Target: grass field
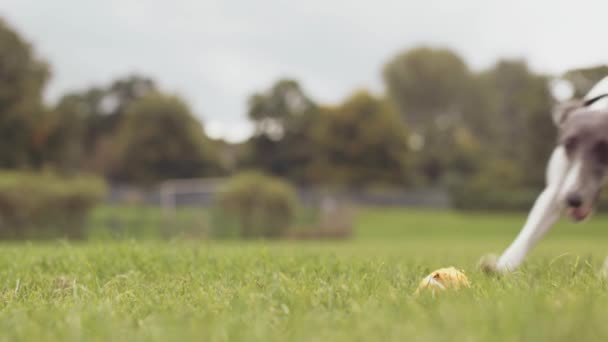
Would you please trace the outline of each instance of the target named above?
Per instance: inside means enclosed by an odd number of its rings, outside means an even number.
[[[598,217],[584,225],[560,224],[530,257],[521,271],[504,278],[489,277],[476,271],[475,264],[482,254],[501,251],[511,241],[524,220],[524,214],[459,214],[446,212],[367,209],[358,213],[356,239],[340,242],[215,242],[174,240],[167,242],[116,242],[3,244],[0,249],[0,340],[50,341],[55,340],[80,340],[145,341],[149,340],[248,341],[593,341],[608,339],[608,283],[598,277],[597,273],[608,251],[608,217]],[[412,295],[420,279],[435,268],[451,265],[464,269],[472,281],[471,289],[436,297]]]

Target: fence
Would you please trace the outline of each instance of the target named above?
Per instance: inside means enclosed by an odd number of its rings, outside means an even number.
[[[215,218],[212,211],[212,206],[215,194],[221,189],[224,179],[185,179],[168,181],[153,189],[143,189],[131,186],[112,186],[107,201],[108,205],[96,211],[92,221],[92,236],[170,238],[180,236],[191,238],[204,238],[213,235]],[[344,190],[335,190],[316,188],[299,188],[298,193],[302,206],[297,215],[295,226],[289,232],[287,237],[295,239],[346,238],[352,236],[354,223],[354,210],[359,206],[425,207],[436,208],[451,208],[450,198],[445,191],[435,189],[366,191],[356,189]]]
[[[187,179],[183,180],[174,180],[166,181],[157,188],[146,190],[131,186],[111,186],[108,203],[113,204],[122,204],[126,203],[158,206],[171,209],[181,207],[208,207],[212,205],[214,196],[223,183],[224,179]],[[357,189],[339,190],[334,190],[319,188],[298,188],[298,195],[303,203],[311,205],[317,204],[328,198],[332,198],[342,203],[348,203],[358,206],[384,206],[407,207],[423,207],[444,209],[452,206],[449,194],[444,189],[379,190],[374,191]]]

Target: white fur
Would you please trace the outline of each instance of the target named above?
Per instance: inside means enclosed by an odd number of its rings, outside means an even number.
[[[581,176],[581,172],[583,167],[583,162],[580,158],[571,163],[568,168],[562,185],[557,199],[564,202],[568,195],[569,194],[575,191],[578,183]]]
[[[602,95],[604,94],[608,94],[608,76],[598,82],[588,93],[584,98],[584,100],[588,100]],[[603,98],[593,103],[589,108],[598,109],[604,109],[608,108],[608,98]]]
[[[516,238],[500,257],[496,265],[497,270],[501,272],[510,272],[520,265],[528,253],[560,217],[566,193],[578,181],[581,165],[570,165],[562,146],[558,146],[553,152],[548,164],[546,174],[547,184],[545,189],[536,200],[524,226]],[[586,100],[608,93],[608,77],[605,77],[593,87],[585,97]],[[608,109],[608,98],[604,98],[592,104],[589,108],[598,109]],[[608,265],[608,257],[605,264]]]

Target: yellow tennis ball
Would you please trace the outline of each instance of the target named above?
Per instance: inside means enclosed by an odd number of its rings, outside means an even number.
[[[447,268],[442,268],[432,272],[421,281],[415,293],[418,294],[424,291],[430,291],[433,295],[436,292],[451,289],[456,290],[465,287],[470,287],[469,280],[463,272],[453,267],[449,267]]]

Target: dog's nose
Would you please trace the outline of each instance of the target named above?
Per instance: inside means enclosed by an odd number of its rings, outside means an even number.
[[[568,195],[566,199],[568,205],[573,208],[577,208],[581,206],[582,205],[582,201],[581,197],[575,194],[570,194],[572,195]]]

